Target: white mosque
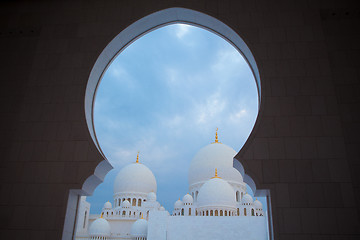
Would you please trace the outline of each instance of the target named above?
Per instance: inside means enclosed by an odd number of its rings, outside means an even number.
[[[233,159],[236,153],[232,148],[219,142],[216,132],[215,142],[206,146],[199,151],[192,160],[189,170],[189,193],[175,202],[173,214],[169,214],[156,199],[157,184],[155,177],[150,169],[143,164],[139,162],[139,153],[135,162],[128,165],[121,169],[115,180],[114,187],[113,204],[109,202],[105,203],[101,213],[97,215],[90,215],[90,204],[86,201],[86,197],[81,197],[78,212],[75,240],[95,239],[104,240],[126,239],[143,240],[180,240],[225,239],[229,240],[236,239],[249,239],[264,240],[268,239],[267,220],[260,201],[254,200],[246,191],[246,185],[240,172],[233,167]]]

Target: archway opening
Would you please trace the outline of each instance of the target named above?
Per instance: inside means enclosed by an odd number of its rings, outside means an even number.
[[[95,133],[93,117],[94,98],[89,97],[89,95],[93,97],[99,81],[104,74],[110,62],[114,60],[114,57],[122,51],[133,41],[147,32],[168,24],[170,23],[179,22],[195,25],[208,29],[223,37],[239,50],[244,56],[249,65],[255,80],[259,92],[258,99],[261,99],[259,83],[259,75],[254,58],[244,42],[242,41],[240,37],[225,25],[221,25],[219,30],[219,22],[216,20],[208,16],[191,10],[177,8],[175,9],[169,9],[156,13],[145,18],[127,28],[112,41],[99,58],[90,76],[86,99],[86,112],[89,128],[93,138],[97,145],[98,149],[102,152],[102,149]],[[84,185],[84,190],[86,194],[91,194],[95,188],[99,181],[97,179],[101,180],[109,169],[109,165],[107,161],[99,167],[98,172],[95,172],[94,177],[88,179],[88,180]],[[174,19],[169,19],[168,14],[175,11]],[[197,15],[203,16],[201,18],[197,19],[193,17]],[[119,40],[122,44],[116,45]],[[122,38],[126,35],[126,39]],[[114,51],[114,55],[110,53]],[[107,155],[103,153],[105,157]],[[153,21],[148,21],[150,19]]]

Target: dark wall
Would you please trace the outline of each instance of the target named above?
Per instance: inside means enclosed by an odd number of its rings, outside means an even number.
[[[75,1],[3,2],[0,6],[0,59],[1,85],[0,89],[1,147],[1,178],[0,219],[1,239],[61,239],[69,189],[80,189],[86,178],[93,174],[95,168],[102,159],[89,135],[84,114],[84,98],[86,85],[91,69],[102,50],[116,35],[133,22],[153,12],[170,7],[183,7],[209,14],[233,28],[245,41],[253,52],[259,67],[263,94],[259,118],[254,131],[244,149],[238,154],[238,158],[258,184],[258,188],[269,188],[272,202],[275,239],[355,239],[360,235],[359,213],[360,191],[359,180],[360,89],[359,84],[360,10],[353,1],[271,1],[265,0],[171,1],[79,1]]]

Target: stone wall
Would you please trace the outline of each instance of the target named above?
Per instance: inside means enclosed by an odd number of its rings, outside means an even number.
[[[0,227],[2,239],[61,239],[70,189],[80,189],[87,178],[93,175],[96,167],[103,159],[92,140],[85,121],[84,104],[85,89],[90,72],[97,58],[108,43],[125,28],[137,20],[156,11],[171,7],[184,7],[208,14],[227,24],[242,37],[254,54],[260,71],[262,94],[260,113],[254,130],[245,146],[237,156],[256,183],[258,188],[270,189],[273,214],[274,234],[276,239],[356,239],[360,233],[359,218],[360,183],[359,138],[360,131],[359,116],[359,9],[354,1],[320,1],[214,0],[184,1],[172,0],[84,1],[75,0],[71,1],[5,1],[0,4],[1,96],[1,187],[0,210],[2,214]],[[71,239],[71,232],[65,235]]]

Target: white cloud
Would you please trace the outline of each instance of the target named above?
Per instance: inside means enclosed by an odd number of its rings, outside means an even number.
[[[175,29],[177,38],[181,39],[188,34],[191,27],[190,25],[184,24],[177,24]]]
[[[229,72],[233,72],[234,69],[238,72],[240,71],[239,66],[243,66],[247,62],[243,61],[242,57],[238,52],[233,49],[221,49],[217,52],[216,56],[217,54],[216,62],[211,66],[211,70],[214,72],[218,72],[223,74]]]
[[[227,102],[224,96],[223,96],[218,92],[217,92],[207,98],[205,103],[203,104],[197,104],[194,109],[195,117],[195,122],[199,124],[205,124],[214,119],[214,117],[219,117],[220,115],[226,107],[227,106]]]
[[[242,118],[248,115],[248,113],[246,109],[241,109],[235,112],[230,115],[230,120],[235,122],[240,120]]]

